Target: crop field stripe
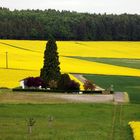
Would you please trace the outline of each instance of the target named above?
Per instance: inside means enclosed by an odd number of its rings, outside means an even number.
[[[73,56],[67,56],[65,57],[80,59],[80,60],[84,60],[92,62],[96,62],[106,64],[117,66],[128,67],[126,68],[140,69],[140,59],[135,58],[131,59],[133,58],[129,59],[131,58],[112,58],[98,57],[87,57]],[[133,64],[132,62],[133,60]]]
[[[81,73],[90,74],[99,74],[110,75],[114,75],[131,76],[136,76],[140,77],[140,69],[128,68],[129,67],[116,66],[111,64],[107,64],[96,62],[91,62],[87,60],[80,60],[80,59],[64,57],[63,60],[61,57],[61,62],[64,63],[67,61],[69,63],[71,63],[71,65],[65,64],[65,66],[67,66],[68,67],[64,67],[64,64],[62,68],[65,72],[66,71],[68,70],[65,68],[69,67],[70,68],[68,69],[73,69],[73,71],[73,73],[79,73],[83,74]],[[74,70],[73,67],[73,65],[75,65],[75,69]]]
[[[32,49],[28,49],[21,47],[10,44],[1,42],[0,43],[1,44],[11,47],[23,50],[28,51],[41,53],[42,52],[31,50]]]
[[[128,93],[130,100],[130,102],[136,103],[140,103],[140,88],[139,84],[140,82],[140,77],[136,77],[124,76],[106,75],[84,75],[86,78],[94,82],[101,87],[105,88],[105,89],[109,87],[112,83],[114,86],[114,90],[117,91],[124,91]]]

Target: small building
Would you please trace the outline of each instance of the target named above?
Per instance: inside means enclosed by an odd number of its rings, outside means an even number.
[[[19,81],[20,83],[21,88],[22,86],[22,89],[25,89],[26,88],[25,83],[26,79],[23,79]]]

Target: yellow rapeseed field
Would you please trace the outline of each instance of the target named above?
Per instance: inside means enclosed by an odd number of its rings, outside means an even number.
[[[104,42],[79,42],[67,41],[65,42],[59,42],[57,43],[59,47],[59,51],[61,55],[66,56],[74,56],[91,57],[99,57],[116,58],[140,58],[140,42],[107,42],[108,41]]]
[[[23,78],[33,76],[37,76],[39,75],[39,71],[34,71],[24,70],[8,69],[0,69],[0,87],[8,87],[10,88],[19,86],[19,84],[20,80],[25,79]]]
[[[100,63],[83,60],[72,58],[65,57],[68,56],[95,57],[116,58],[125,58],[140,59],[140,42],[90,42],[68,41],[58,41],[57,43],[60,60],[61,72],[64,73],[83,73],[96,74],[115,75],[138,76],[140,76],[140,70],[136,69],[118,66]],[[29,76],[39,76],[40,70],[43,64],[43,59],[46,42],[47,41],[43,41],[11,40],[0,40],[0,87],[14,87],[19,86],[19,80]],[[6,52],[8,52],[8,65],[9,69],[5,69],[6,67]]]
[[[140,122],[138,121],[133,121],[129,122],[130,127],[132,128],[134,140],[140,140]]]
[[[70,58],[62,57],[60,59],[62,72],[71,73],[82,73],[87,74],[85,73],[92,74],[96,74],[113,75],[119,75],[136,76],[140,76],[140,70],[138,69],[129,68],[125,67],[117,66],[106,64],[94,62],[93,62],[82,60]]]

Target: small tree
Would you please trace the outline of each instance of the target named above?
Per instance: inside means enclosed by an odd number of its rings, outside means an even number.
[[[57,45],[53,37],[50,37],[50,38],[47,43],[46,45],[46,49],[44,53],[44,65],[42,69],[41,68],[40,76],[45,82],[47,85],[50,81],[55,80],[53,81],[58,81],[60,77],[61,73],[60,75],[60,70],[59,63],[60,65],[59,58],[57,50]]]
[[[85,90],[87,91],[87,90],[91,91],[95,90],[96,86],[95,88],[95,84],[94,86],[91,81],[87,80],[83,83],[85,84],[83,85]]]
[[[58,81],[53,80],[49,81],[48,86],[52,89],[56,89],[57,87],[57,82]]]
[[[54,121],[54,117],[50,115],[48,117],[48,127],[51,128],[52,126],[52,122]]]
[[[28,132],[30,135],[32,133],[32,129],[36,122],[34,118],[30,118],[27,120]]]

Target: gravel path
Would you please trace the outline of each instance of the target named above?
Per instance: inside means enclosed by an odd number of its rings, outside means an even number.
[[[73,102],[80,102],[89,103],[89,102],[93,103],[97,103],[98,101],[98,103],[113,102],[114,98],[114,96],[112,95],[93,95],[95,94],[91,95],[84,95],[74,94],[76,95],[70,94],[71,95],[66,94],[63,94],[59,95],[51,95],[56,97],[59,98],[63,99]]]
[[[71,74],[83,83],[87,80],[87,79],[80,74]]]
[[[96,94],[89,95],[85,95],[81,94],[82,95],[78,94],[64,94],[56,95],[55,93],[54,97],[63,99],[73,102],[81,102],[90,103],[88,102],[95,103],[104,103],[109,102],[124,103],[129,102],[129,100],[125,97],[128,96],[127,93],[121,92],[115,92],[114,94],[104,95],[96,95],[98,94],[94,95]]]
[[[64,93],[66,94],[58,93],[44,93],[20,92],[15,92],[13,93],[8,93],[0,94],[0,103],[81,103],[79,102],[84,103],[124,103],[129,101],[128,95],[127,93],[119,92],[115,92],[117,93],[107,95],[103,94],[89,94],[91,95],[85,94],[78,94],[74,93],[72,94]]]

